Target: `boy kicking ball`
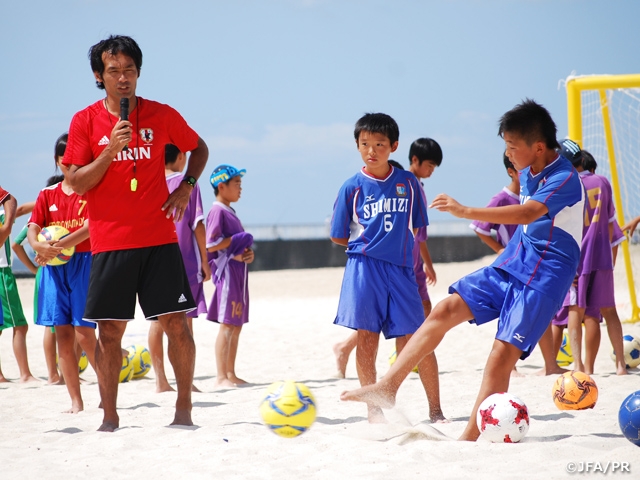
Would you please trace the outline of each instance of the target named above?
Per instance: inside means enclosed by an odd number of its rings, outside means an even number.
[[[447,195],[441,194],[434,199],[431,207],[450,213],[457,217],[519,226],[512,240],[492,264],[461,279],[449,288],[450,296],[438,304],[416,333],[411,338],[388,373],[376,384],[343,393],[340,399],[366,402],[370,408],[379,407],[389,408],[393,406],[398,388],[414,366],[435,349],[448,331],[467,320],[480,325],[499,317],[497,334],[485,368],[480,390],[467,425],[459,440],[475,441],[480,434],[476,424],[476,413],[481,402],[491,394],[508,390],[511,371],[519,358],[527,358],[561,305],[574,277],[580,256],[584,200],[583,189],[577,173],[569,161],[557,153],[556,127],[547,109],[531,100],[526,100],[502,116],[499,126],[499,134],[506,142],[506,152],[514,165],[521,173],[521,204],[490,208],[475,208],[463,206]]]

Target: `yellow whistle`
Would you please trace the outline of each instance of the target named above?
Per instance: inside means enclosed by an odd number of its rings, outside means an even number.
[[[132,192],[135,192],[137,189],[138,183],[136,178],[134,178],[131,180],[130,187]]]

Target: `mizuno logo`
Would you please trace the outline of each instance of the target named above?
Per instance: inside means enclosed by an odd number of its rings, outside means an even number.
[[[369,195],[365,197],[365,201],[368,202],[375,201],[375,196],[376,195],[373,194]]]
[[[102,137],[102,138],[98,143],[99,147],[100,146],[108,145],[109,141],[109,139],[106,135]]]
[[[514,333],[516,334],[512,337],[515,339],[521,343],[522,343],[525,338],[525,337],[517,333]]]
[[[178,303],[182,303],[187,302],[187,300],[185,296],[183,295],[185,294],[181,294],[178,300]]]

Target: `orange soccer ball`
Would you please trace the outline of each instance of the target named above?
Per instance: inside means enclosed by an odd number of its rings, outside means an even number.
[[[588,375],[584,373],[576,371],[569,371],[558,377],[553,387],[553,401],[560,410],[581,410],[593,408],[597,402],[598,394],[598,389],[593,379]]]

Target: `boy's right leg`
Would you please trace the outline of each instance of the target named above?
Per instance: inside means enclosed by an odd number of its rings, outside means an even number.
[[[60,325],[56,327],[56,338],[58,350],[60,370],[64,376],[68,391],[70,395],[72,403],[71,409],[65,412],[70,413],[77,413],[83,410],[83,403],[80,391],[79,375],[78,368],[78,361],[75,350],[75,331],[73,326],[69,325]]]
[[[350,354],[357,345],[357,331],[353,331],[344,341],[334,344],[333,351],[336,358],[337,376],[339,378],[345,378],[346,374],[346,368]]]
[[[156,378],[156,393],[160,393],[175,390],[168,382],[165,371],[164,364],[164,358],[163,339],[164,331],[158,321],[151,321],[148,336],[149,351],[151,356],[151,362]]]
[[[379,333],[366,330],[357,330],[357,336],[356,359],[356,366],[359,379],[361,386],[365,386],[375,384],[376,380],[376,368],[375,364],[379,342]],[[384,416],[380,407],[372,405],[367,405],[368,409],[368,419],[370,423],[379,423],[384,422]]]
[[[235,370],[235,363],[236,359],[239,340],[239,336],[242,330],[242,326],[232,325],[231,336],[229,342],[229,349],[227,359],[227,379],[231,381],[235,386],[242,385],[246,385],[248,382],[238,377],[237,376]]]
[[[28,325],[21,325],[13,327],[13,348],[15,357],[18,364],[20,375],[20,381],[22,382],[39,381],[32,374],[29,367],[26,340],[26,336],[28,329]]]
[[[434,352],[425,356],[418,364],[418,373],[426,393],[429,406],[429,415],[431,423],[442,422],[447,422],[441,407],[439,391],[439,374],[437,360]],[[408,336],[396,338],[396,351],[398,355],[402,352],[411,335],[406,335]]]
[[[561,374],[567,371],[567,370],[557,365],[557,357],[560,345],[558,342],[557,349],[554,342],[553,327],[551,323],[550,323],[542,337],[540,339],[538,343],[544,362],[544,370],[538,374],[550,375],[555,374]],[[560,334],[560,341],[562,337]]]
[[[594,374],[595,361],[601,340],[600,323],[598,318],[585,315],[584,319],[585,331],[585,372],[589,375]]]
[[[458,440],[476,441],[480,434],[477,424],[476,417],[479,406],[487,397],[494,393],[504,392],[508,391],[511,371],[523,352],[516,347],[501,340],[496,339],[486,364],[480,389],[476,402],[472,411],[467,426]]]
[[[609,338],[616,356],[616,375],[623,375],[627,374],[626,363],[624,359],[623,333],[621,323],[615,306],[613,307],[601,308],[601,313],[606,322],[607,330]]]
[[[569,306],[568,323],[568,329],[569,339],[574,359],[574,370],[584,372],[585,370],[584,364],[582,360],[582,325],[585,309],[581,308],[576,305]]]
[[[43,347],[48,374],[48,383],[53,384],[60,385],[64,384],[64,376],[58,373],[58,368],[56,364],[56,336],[49,326],[44,326]]]
[[[229,347],[232,331],[232,326],[224,323],[219,323],[219,332],[216,340],[215,347],[216,367],[217,371],[216,380],[214,386],[218,388],[223,387],[232,388],[236,386],[227,378],[228,368]]]
[[[101,320],[97,324],[99,332],[95,355],[99,388],[103,412],[103,422],[98,431],[114,432],[119,426],[119,418],[116,407],[119,377],[122,366],[121,340],[127,325],[127,321]]]
[[[341,393],[341,399],[347,401],[362,401],[372,405],[388,408],[394,407],[397,392],[401,384],[416,364],[420,363],[425,356],[433,352],[448,331],[461,323],[473,319],[473,315],[465,302],[457,293],[453,293],[435,306],[432,312],[419,329],[412,336],[385,376],[378,383],[355,390]]]

